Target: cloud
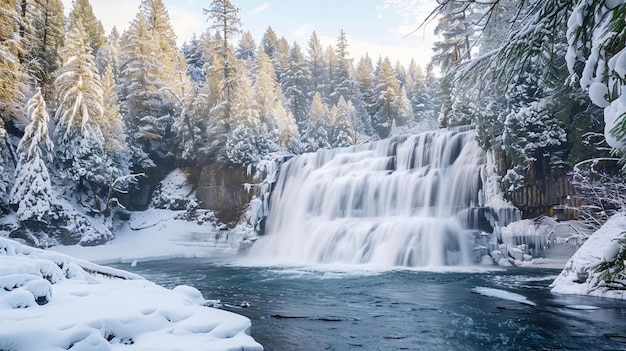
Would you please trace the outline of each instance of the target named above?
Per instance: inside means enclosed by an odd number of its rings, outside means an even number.
[[[297,28],[293,33],[293,34],[296,38],[300,38],[306,35],[310,31],[311,25],[310,23],[307,23]]]
[[[248,13],[253,14],[257,14],[266,10],[274,3],[272,2],[265,2],[252,10]]]

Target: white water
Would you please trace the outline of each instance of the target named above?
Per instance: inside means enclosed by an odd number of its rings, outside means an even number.
[[[436,131],[388,139],[355,147],[325,150],[298,156],[283,164],[271,196],[265,235],[251,247],[250,255],[266,262],[364,264],[383,266],[434,266],[471,264],[475,259],[473,251],[481,236],[472,222],[493,222],[497,216],[491,209],[484,211],[485,202],[483,188],[487,158],[485,153],[476,143],[473,129]]]

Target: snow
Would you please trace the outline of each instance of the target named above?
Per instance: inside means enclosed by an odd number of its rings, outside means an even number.
[[[209,224],[191,222],[177,218],[186,211],[172,211],[152,208],[141,212],[131,212],[131,219],[127,222],[122,223],[116,230],[115,238],[104,245],[86,247],[78,245],[72,246],[53,246],[51,250],[101,264],[142,262],[160,259],[232,256],[238,252],[240,244],[247,238],[254,234],[248,229],[241,227],[228,231],[222,231]]]
[[[504,290],[485,287],[475,287],[472,291],[481,295],[489,297],[493,297],[506,300],[517,302],[528,305],[533,306],[537,304],[531,301],[526,297],[522,295],[508,291]]]
[[[619,237],[626,229],[626,214],[617,214],[609,219],[598,231],[591,235],[575,254],[570,259],[560,274],[551,285],[552,292],[566,294],[589,295],[623,299],[626,298],[625,291],[608,290],[602,287],[597,287],[597,277],[592,274],[593,268],[603,261],[606,257],[610,258],[615,256],[615,243],[613,240]]]
[[[198,290],[188,286],[181,286],[168,290],[131,273],[100,266],[58,253],[31,248],[12,240],[0,237],[0,350],[124,350],[128,349],[139,350],[262,350],[262,346],[255,342],[247,333],[251,324],[247,318],[226,311],[205,307],[206,302]]]

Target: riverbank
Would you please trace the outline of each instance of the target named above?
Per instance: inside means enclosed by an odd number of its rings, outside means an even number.
[[[264,349],[248,334],[251,324],[248,318],[226,311],[207,307],[208,302],[197,289],[190,286],[180,285],[170,290],[128,272],[98,265],[62,254],[28,247],[13,240],[0,237],[0,350],[32,350],[73,349],[87,351],[120,350],[132,345],[133,350],[260,350]]]

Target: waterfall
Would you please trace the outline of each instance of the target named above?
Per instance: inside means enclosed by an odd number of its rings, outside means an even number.
[[[487,155],[477,144],[474,131],[470,127],[428,132],[416,135],[402,136],[351,147],[319,150],[315,153],[296,156],[282,165],[269,202],[269,211],[264,234],[251,248],[249,255],[266,261],[296,263],[368,264],[384,266],[424,266],[467,265],[477,260],[477,252],[486,246],[485,237],[489,237],[498,223],[499,209],[489,207],[489,191],[485,191]]]

